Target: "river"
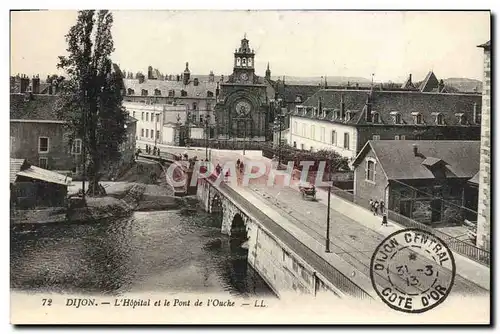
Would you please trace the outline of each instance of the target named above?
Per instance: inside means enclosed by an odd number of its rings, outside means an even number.
[[[169,211],[136,212],[129,218],[96,223],[40,225],[28,230],[11,229],[11,289],[36,292],[51,292],[69,294],[116,294],[149,292],[196,293],[225,293],[238,297],[272,297],[273,293],[259,275],[247,264],[245,250],[231,251],[228,237],[220,232],[221,217],[204,212],[201,208]]]

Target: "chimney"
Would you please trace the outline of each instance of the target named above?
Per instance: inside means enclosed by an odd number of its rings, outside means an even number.
[[[39,75],[35,75],[37,76],[33,76],[32,81],[32,93],[35,94],[39,94],[40,92],[40,80]]]
[[[180,80],[180,75],[177,75],[176,77],[176,81],[179,82]]]
[[[217,82],[216,91],[216,96],[217,100],[220,92],[220,89],[219,82]]]
[[[345,106],[343,94],[341,94],[340,101],[340,111],[341,119],[344,120],[346,115],[345,108]]]
[[[210,71],[209,78],[209,82],[214,82],[214,80],[215,80],[213,71]]]
[[[20,93],[25,93],[28,89],[30,82],[30,78],[23,74],[21,78],[20,87]]]
[[[371,91],[368,95],[366,102],[366,122],[372,122],[372,100]]]
[[[443,80],[442,78],[439,82],[438,87],[438,91],[439,93],[443,91],[445,85]]]
[[[409,80],[408,78],[410,84],[412,84],[412,75],[410,72],[409,76]]]
[[[413,150],[414,156],[418,156],[419,155],[418,150],[418,146],[417,144],[413,144]]]
[[[194,82],[193,80],[194,86],[198,86],[199,82],[198,78],[194,78]]]

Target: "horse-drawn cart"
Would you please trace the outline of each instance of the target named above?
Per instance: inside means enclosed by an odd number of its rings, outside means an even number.
[[[303,199],[309,198],[313,200],[317,199],[316,198],[316,191],[315,186],[309,183],[300,183],[299,186],[299,190]]]

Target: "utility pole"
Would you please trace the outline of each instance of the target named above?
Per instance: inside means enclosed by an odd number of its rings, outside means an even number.
[[[331,175],[332,171],[332,167],[331,165],[333,161],[330,161],[329,172],[329,176],[328,197],[327,202],[328,200],[327,208],[326,237],[325,252],[329,253],[330,251],[330,205],[331,199],[332,179]]]

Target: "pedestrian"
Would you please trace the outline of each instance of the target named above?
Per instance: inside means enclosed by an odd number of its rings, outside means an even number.
[[[145,147],[146,154],[149,154],[149,145],[146,144],[146,149]]]
[[[374,215],[378,215],[379,203],[377,199],[374,203]]]
[[[221,172],[221,167],[219,163],[218,163],[215,169],[216,171],[217,176],[219,176]]]
[[[388,226],[387,214],[386,216],[384,213],[382,220],[382,226]]]
[[[236,164],[236,165],[239,169],[240,164],[240,160],[238,157]]]
[[[380,210],[380,213],[383,214],[385,213],[385,203],[382,201],[381,201],[379,206]]]
[[[374,212],[374,203],[372,199],[370,199],[369,203],[371,213],[372,212]]]
[[[157,151],[157,155],[160,156],[160,148],[158,148]]]
[[[153,151],[153,155],[156,155],[157,150],[156,146],[154,146]]]

